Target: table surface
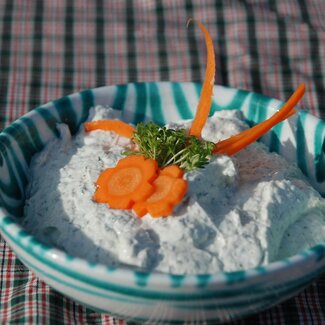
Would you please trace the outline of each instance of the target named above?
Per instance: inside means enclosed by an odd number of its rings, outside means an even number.
[[[203,81],[206,58],[204,39],[198,28],[186,28],[187,18],[193,17],[202,21],[210,32],[214,40],[216,56],[216,83],[257,92],[280,99],[285,100],[301,82],[305,82],[307,90],[300,107],[325,120],[325,0],[238,0],[210,1],[137,0],[121,1],[58,0],[54,1],[32,0],[2,0],[0,4],[0,130],[28,111],[53,99],[85,89],[106,85],[126,83],[136,81]],[[105,314],[100,314],[86,308],[63,296],[42,282],[17,259],[4,240],[0,238],[0,324],[41,324],[45,323],[70,324],[128,324]],[[325,324],[325,276],[322,276],[299,295],[271,309],[232,324]]]

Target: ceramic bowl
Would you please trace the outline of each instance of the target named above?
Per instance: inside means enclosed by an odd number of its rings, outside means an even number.
[[[91,107],[100,104],[122,110],[125,121],[134,123],[149,119],[162,124],[175,120],[193,118],[202,84],[190,83],[135,83],[88,90],[58,99],[36,109],[16,121],[0,133],[0,230],[2,235],[22,262],[48,284],[65,295],[93,309],[122,318],[143,322],[149,320],[154,322],[179,323],[186,321],[205,321],[215,323],[259,312],[295,295],[325,270],[325,242],[294,256],[265,266],[243,271],[223,273],[183,276],[153,272],[139,272],[123,267],[113,269],[103,265],[89,263],[85,260],[71,256],[53,247],[46,246],[21,228],[18,221],[24,217],[23,210],[29,165],[32,156],[43,148],[49,140],[59,136],[55,126],[59,122],[67,123],[72,133],[76,133],[81,123],[85,121]],[[297,164],[317,190],[325,195],[325,164],[324,151],[325,123],[301,110],[295,117],[277,126],[261,140],[273,151],[276,151],[290,161]],[[219,86],[215,86],[212,110],[241,109],[250,125],[259,122],[271,115],[281,106],[282,102],[254,93]]]

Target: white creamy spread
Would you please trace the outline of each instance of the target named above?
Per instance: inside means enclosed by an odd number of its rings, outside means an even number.
[[[139,218],[131,211],[109,209],[106,204],[99,204],[92,201],[97,178],[104,169],[115,166],[126,146],[130,146],[130,141],[111,132],[97,131],[86,133],[82,130],[75,137],[71,137],[68,126],[59,124],[61,138],[52,141],[32,159],[23,226],[42,241],[60,248],[72,255],[85,258],[90,261],[104,263],[109,265],[124,264],[147,270],[155,270],[176,274],[197,274],[246,269],[265,264],[294,254],[325,240],[325,201],[308,183],[298,168],[288,163],[277,154],[268,152],[262,143],[254,143],[233,157],[215,156],[206,167],[184,175],[190,186],[182,203],[174,210],[174,215],[166,218],[153,218],[149,215]],[[203,138],[215,142],[237,133],[248,127],[243,121],[241,111],[218,111],[207,122],[203,132]],[[93,120],[121,117],[117,111],[96,106],[91,115]],[[190,121],[170,125],[170,127],[189,127]]]

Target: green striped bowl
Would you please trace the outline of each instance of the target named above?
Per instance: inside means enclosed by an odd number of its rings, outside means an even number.
[[[282,301],[297,293],[325,270],[325,243],[321,243],[313,248],[293,257],[263,267],[237,272],[183,276],[167,274],[139,272],[123,267],[112,269],[104,265],[92,264],[84,260],[70,256],[55,248],[44,245],[20,227],[19,220],[24,217],[23,211],[29,164],[32,156],[43,148],[48,141],[58,136],[55,123],[62,122],[67,123],[72,133],[76,133],[81,123],[87,119],[90,108],[96,105],[110,106],[122,111],[123,120],[134,123],[149,119],[162,124],[175,120],[193,118],[202,84],[190,83],[163,83],[137,83],[99,88],[85,91],[58,99],[38,108],[17,120],[0,134],[0,231],[22,262],[55,289],[83,304],[102,312],[107,312],[122,318],[143,322],[148,320],[169,323],[182,323],[186,321],[206,321],[215,323],[258,312]],[[309,179],[311,183],[320,193],[325,194],[325,164],[324,151],[325,123],[300,110],[297,116],[277,126],[261,139],[270,149],[282,155],[288,160],[297,164]],[[241,109],[250,124],[260,122],[276,111],[282,105],[280,101],[247,91],[215,86],[212,110]]]

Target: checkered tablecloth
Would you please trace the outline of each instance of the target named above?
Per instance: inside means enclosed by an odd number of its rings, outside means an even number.
[[[253,91],[285,100],[301,82],[306,83],[307,91],[300,106],[325,120],[325,0],[226,0],[222,1],[172,0],[74,0],[1,0],[0,5],[0,130],[15,119],[41,104],[74,92],[103,85],[118,84],[134,81],[202,81],[205,69],[206,55],[204,40],[198,28],[185,28],[188,17],[199,19],[206,25],[214,39],[217,70],[216,83]],[[41,281],[22,264],[4,241],[0,237],[0,324],[126,324],[126,322],[90,310],[61,295]],[[297,296],[269,310],[233,324],[325,324],[325,275]]]

